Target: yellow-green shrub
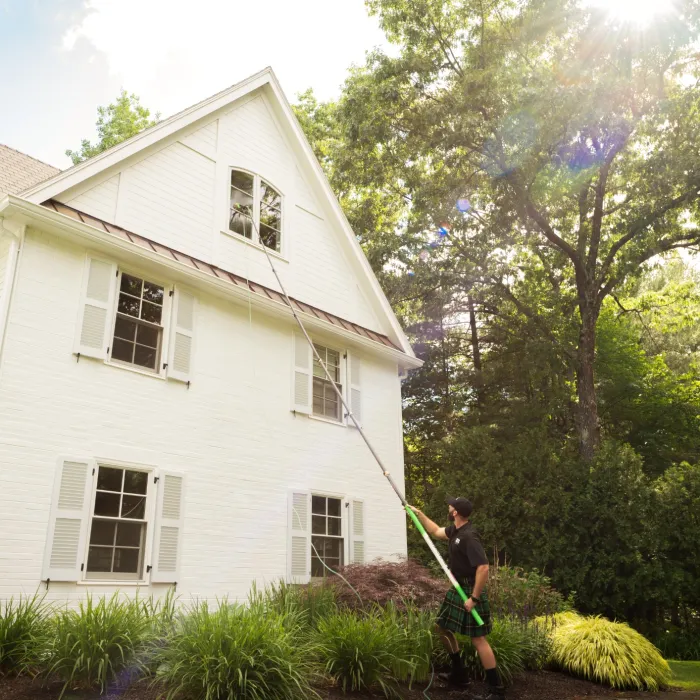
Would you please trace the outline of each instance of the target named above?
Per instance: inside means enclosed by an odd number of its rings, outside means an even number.
[[[613,622],[601,617],[583,617],[568,613],[556,617],[551,629],[553,643],[552,652],[553,663],[571,674],[593,681],[607,684],[615,688],[631,688],[656,691],[670,682],[670,668],[653,644],[626,624]]]

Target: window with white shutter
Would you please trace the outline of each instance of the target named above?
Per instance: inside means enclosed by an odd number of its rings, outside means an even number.
[[[312,352],[306,339],[303,334],[294,333],[294,363],[292,381],[292,407],[294,411],[306,414],[310,414],[312,405]]]
[[[361,360],[355,353],[348,353],[347,369],[348,373],[349,397],[349,403],[350,409],[358,424],[362,427],[362,402],[361,379]],[[349,425],[354,425],[353,420],[348,419]]]
[[[87,256],[85,267],[79,317],[75,339],[75,353],[85,356],[106,359],[109,345],[109,334],[111,326],[111,313],[114,303],[117,269],[115,264]]]
[[[43,566],[42,580],[61,581],[78,581],[81,577],[81,571],[84,567],[84,557],[94,464],[91,460],[61,460],[58,465],[50,514],[46,548]]]
[[[311,513],[310,494],[305,491],[289,491],[288,499],[288,581],[295,583],[308,583],[310,579],[310,571],[311,567],[310,552]]]
[[[160,471],[158,485],[159,489],[158,494],[152,561],[151,582],[174,583],[178,581],[182,545],[184,514],[184,475],[180,473]]]
[[[168,363],[167,374],[168,378],[190,383],[192,374],[193,350],[196,308],[197,304],[194,295],[180,288],[175,288],[174,301],[172,313],[172,326],[170,348],[170,355]]]
[[[351,499],[350,504],[350,553],[351,563],[356,564],[362,564],[366,562],[365,553],[365,506],[363,501],[359,499]]]

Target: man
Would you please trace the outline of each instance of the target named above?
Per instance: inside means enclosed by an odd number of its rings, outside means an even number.
[[[469,520],[473,508],[471,502],[465,498],[448,498],[448,518],[454,523],[445,528],[440,527],[418,509],[411,506],[428,533],[436,539],[449,541],[449,568],[469,598],[465,603],[453,587],[447,592],[437,618],[438,631],[451,657],[452,670],[448,677],[449,685],[460,686],[466,685],[466,676],[459,647],[455,633],[469,636],[485,671],[490,690],[484,700],[500,700],[506,696],[498,671],[494,654],[486,638],[492,628],[489,606],[485,588],[488,577],[489,565],[482,545]],[[483,626],[478,626],[471,613],[475,607],[484,622]]]

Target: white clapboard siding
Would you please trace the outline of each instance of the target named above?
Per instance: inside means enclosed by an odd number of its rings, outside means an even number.
[[[183,474],[174,472],[161,471],[158,480],[158,493],[154,534],[154,543],[151,568],[151,582],[174,583],[178,582],[181,555],[184,517],[184,490],[185,482]]]
[[[350,409],[358,424],[362,425],[362,402],[361,379],[361,360],[355,353],[348,353],[347,369],[349,392],[349,402]],[[348,425],[355,426],[352,421],[348,420]]]
[[[313,363],[312,351],[304,335],[300,333],[294,333],[294,355],[292,385],[292,407],[294,411],[300,412],[306,414],[311,413],[312,405],[312,385]]]
[[[81,578],[86,542],[94,467],[92,460],[60,460],[57,470],[51,508],[42,576],[42,580],[61,581],[77,581]]]
[[[113,312],[116,287],[117,266],[107,261],[87,256],[86,260],[78,324],[75,339],[75,352],[81,355],[102,359],[106,359],[110,342],[108,333],[111,327],[110,317]]]
[[[194,295],[180,288],[176,288],[174,292],[174,301],[172,311],[171,336],[170,343],[170,354],[167,371],[167,376],[172,379],[185,382],[190,382],[192,377],[192,369],[194,350],[194,339],[197,305],[197,301]]]
[[[310,581],[311,559],[310,553],[311,509],[311,503],[310,493],[306,491],[290,490],[288,496],[288,581],[296,583],[306,583]]]
[[[351,563],[356,564],[365,564],[365,507],[363,499],[351,499],[350,548],[350,555]]]

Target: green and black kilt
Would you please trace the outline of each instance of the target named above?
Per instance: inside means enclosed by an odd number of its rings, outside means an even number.
[[[459,594],[455,588],[450,588],[445,597],[438,614],[436,622],[441,628],[470,637],[482,637],[488,635],[492,629],[489,601],[485,590],[481,592],[480,601],[474,606],[484,622],[483,626],[478,625],[471,613],[467,611]]]

